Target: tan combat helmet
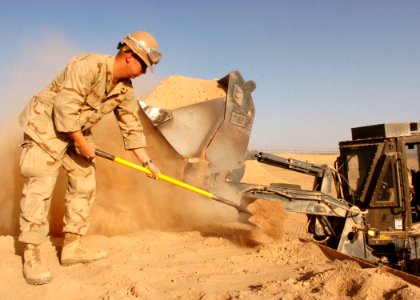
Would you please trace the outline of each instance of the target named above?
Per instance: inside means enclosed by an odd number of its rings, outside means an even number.
[[[157,64],[161,59],[162,55],[158,50],[158,44],[154,37],[150,34],[146,32],[141,31],[139,32],[134,32],[129,34],[121,40],[122,42],[128,46],[133,52],[141,58],[153,73],[153,64]]]

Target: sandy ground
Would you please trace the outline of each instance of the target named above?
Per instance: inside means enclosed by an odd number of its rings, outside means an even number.
[[[108,250],[109,256],[106,260],[64,267],[58,263],[62,240],[61,236],[65,177],[61,175],[52,201],[50,216],[50,238],[41,246],[42,255],[53,275],[51,283],[40,286],[27,285],[22,275],[22,245],[15,239],[18,233],[19,203],[23,181],[19,174],[19,153],[16,149],[22,135],[13,123],[2,133],[1,140],[9,142],[0,146],[0,162],[2,169],[0,180],[0,259],[1,263],[0,282],[0,299],[373,299],[420,299],[420,288],[380,269],[362,267],[354,261],[332,259],[317,245],[307,240],[305,216],[289,213],[279,225],[280,238],[273,238],[246,225],[237,222],[237,213],[235,209],[162,182],[150,180],[143,174],[102,159],[97,159],[97,198],[90,217],[91,227],[83,242],[90,248]],[[200,81],[183,78],[173,78],[172,89],[156,89],[152,95],[160,99],[175,100],[176,105],[222,96],[224,92],[212,81]],[[143,117],[142,121],[147,138],[149,154],[165,174],[183,180],[183,160]],[[248,161],[243,181],[258,184],[277,182],[297,184],[306,189],[312,189],[313,177]],[[124,151],[115,122],[104,121],[94,133],[96,143],[101,149],[134,161],[134,157]],[[282,154],[281,155],[315,163],[332,165],[337,155]],[[229,197],[229,190],[221,196]]]
[[[330,260],[316,244],[305,241],[305,218],[296,214],[289,214],[285,223],[285,233],[282,239],[272,239],[262,234],[250,231],[248,226],[233,222],[216,222],[188,230],[177,231],[146,229],[130,234],[109,235],[91,234],[83,241],[92,248],[109,250],[109,258],[89,264],[81,264],[65,267],[60,266],[58,256],[62,242],[62,238],[52,238],[42,245],[42,253],[53,275],[53,279],[49,284],[41,286],[29,286],[22,277],[21,246],[12,236],[0,236],[0,258],[2,262],[2,271],[0,275],[0,292],[2,299],[327,299],[420,299],[420,289],[388,273],[383,273],[376,269],[365,269],[350,260]],[[286,175],[287,181],[311,185],[311,176],[280,170],[251,161],[247,165],[246,181],[263,181],[275,179],[285,182],[277,176]],[[333,161],[334,155],[299,155],[294,156],[314,162]]]

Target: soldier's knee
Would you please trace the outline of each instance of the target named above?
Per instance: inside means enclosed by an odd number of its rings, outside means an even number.
[[[75,186],[73,183],[74,191],[74,192],[78,194],[82,194],[87,196],[95,192],[96,188],[96,181],[94,177],[87,177],[85,178],[77,178]]]

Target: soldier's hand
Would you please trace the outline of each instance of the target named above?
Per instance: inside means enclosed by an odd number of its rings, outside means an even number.
[[[80,154],[88,159],[94,159],[96,155],[95,154],[96,145],[93,143],[85,143],[81,145],[77,145],[77,148]]]
[[[85,138],[82,132],[80,131],[76,131],[74,132],[69,132],[70,138],[74,141],[76,148],[77,153],[87,158],[87,159],[91,159],[95,158],[95,151],[96,147],[94,143],[89,143]]]
[[[160,173],[160,171],[158,167],[152,162],[150,162],[146,167],[152,172],[149,174],[147,174],[147,176],[154,179],[158,179],[160,177],[158,177]]]

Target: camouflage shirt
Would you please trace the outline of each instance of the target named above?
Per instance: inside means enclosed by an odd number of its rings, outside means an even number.
[[[120,126],[125,148],[130,149],[145,147],[146,144],[142,126],[139,119],[138,112],[139,107],[135,98],[131,79],[120,80],[115,86],[112,82],[113,75],[114,57],[101,54],[84,54],[72,58],[63,72],[54,78],[50,85],[31,99],[19,117],[19,121],[25,132],[46,151],[55,158],[60,157],[72,141],[68,132],[82,131],[87,138],[91,139],[90,129],[106,114],[114,112]]]

